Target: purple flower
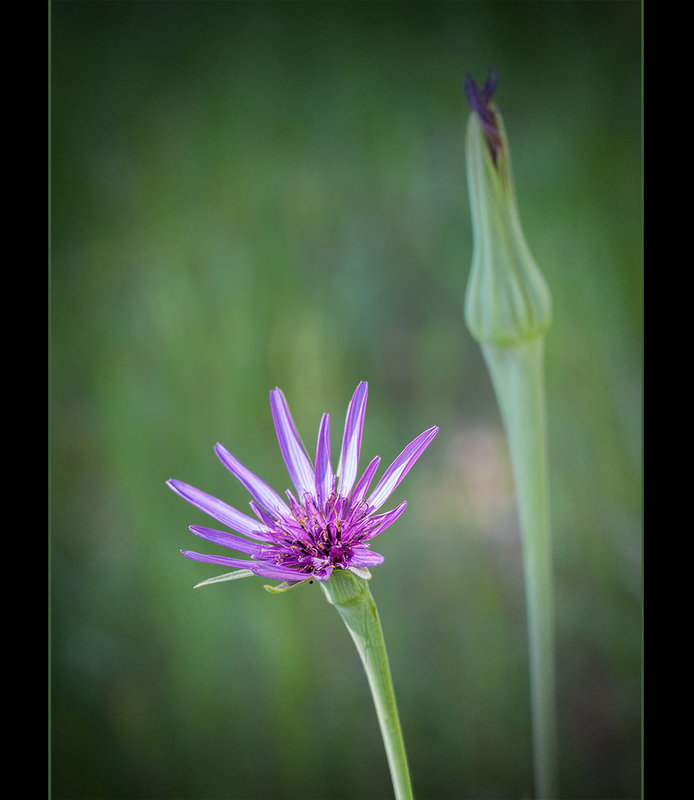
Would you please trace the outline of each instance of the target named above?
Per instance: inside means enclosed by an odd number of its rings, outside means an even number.
[[[236,533],[231,533],[194,525],[189,529],[202,538],[251,557],[246,559],[181,551],[187,558],[250,571],[264,577],[291,583],[311,578],[326,582],[334,569],[348,569],[363,575],[367,568],[384,562],[383,556],[371,550],[371,540],[397,520],[407,506],[405,501],[386,513],[377,513],[439,431],[434,426],[415,438],[390,465],[371,492],[369,488],[380,463],[379,456],[373,459],[357,481],[357,477],[368,388],[366,381],[357,386],[348,407],[337,474],[333,472],[330,454],[329,415],[324,413],[320,424],[314,465],[307,454],[295,427],[282,391],[276,387],[270,394],[271,410],[281,452],[296,493],[287,490],[285,499],[242,464],[220,444],[215,445],[217,456],[253,497],[250,506],[257,519],[246,515],[209,494],[177,480],[166,482],[176,493]]]

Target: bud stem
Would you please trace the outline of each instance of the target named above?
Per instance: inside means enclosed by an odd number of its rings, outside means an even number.
[[[555,709],[554,612],[547,454],[547,438],[543,365],[544,357],[544,337],[540,336],[530,341],[508,347],[483,344],[482,349],[494,386],[507,436],[513,472],[522,540],[528,626],[534,754],[535,796],[546,800],[556,799],[556,732]]]
[[[329,580],[321,584],[327,599],[338,611],[354,642],[364,667],[374,703],[390,769],[396,800],[413,800],[407,760],[383,634],[376,606],[367,581],[346,570],[334,570]]]

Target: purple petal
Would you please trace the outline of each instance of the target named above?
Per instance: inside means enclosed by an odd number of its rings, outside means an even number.
[[[350,500],[350,506],[358,505],[362,501],[381,462],[381,458],[377,455],[370,463],[355,487]]]
[[[327,581],[330,577],[332,573],[333,569],[332,565],[328,565],[323,567],[318,568],[309,576],[320,582]]]
[[[206,540],[237,551],[251,555],[256,555],[264,549],[263,545],[254,543],[233,534],[199,526],[192,525],[189,529],[198,536]]]
[[[401,453],[388,468],[367,501],[374,511],[381,507],[399,484],[436,435],[439,429],[435,426],[422,433],[406,446]]]
[[[338,473],[340,474],[340,493],[344,498],[349,495],[357,475],[368,391],[368,384],[362,380],[357,387],[352,397],[347,411]]]
[[[248,566],[256,574],[263,577],[275,580],[294,581],[302,581],[313,577],[308,573],[304,573],[284,567],[262,562],[253,562]]]
[[[315,478],[313,468],[297,432],[283,394],[279,388],[275,388],[270,394],[271,410],[281,452],[291,479],[301,499],[306,492],[312,494],[315,490]]]
[[[365,567],[379,565],[385,560],[383,556],[365,547],[357,547],[353,549],[352,555],[349,561],[350,566],[357,567]]]
[[[254,574],[271,579],[294,581],[300,581],[311,577],[310,575],[278,566],[262,562],[231,558],[222,556],[217,556],[202,554],[190,551],[180,551],[184,556],[192,560],[232,567],[252,570]]]
[[[398,519],[404,511],[407,505],[405,500],[394,509],[386,513],[372,517],[372,521],[377,522],[377,526],[366,536],[363,538],[368,539],[373,538],[381,533]]]
[[[252,562],[248,560],[212,555],[200,554],[195,552],[182,550],[181,553],[187,558],[192,560],[245,569],[250,569],[254,566],[256,562]]]
[[[215,447],[215,452],[224,465],[245,487],[258,503],[267,510],[277,515],[287,514],[288,510],[286,505],[278,493],[248,469],[219,443]]]
[[[266,526],[271,529],[275,527],[277,523],[276,519],[255,501],[250,501],[249,505],[253,511]]]
[[[272,541],[263,526],[256,521],[216,498],[181,481],[175,480],[170,480],[166,483],[170,488],[190,503],[220,522],[239,533],[261,541]]]
[[[316,455],[315,480],[315,494],[321,510],[329,498],[332,492],[334,477],[330,459],[330,437],[329,414],[323,414],[319,430]]]

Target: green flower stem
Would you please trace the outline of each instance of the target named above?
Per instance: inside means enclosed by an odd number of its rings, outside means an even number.
[[[536,797],[548,800],[556,798],[556,751],[554,632],[554,612],[547,456],[547,439],[543,366],[544,336],[511,346],[481,345],[490,372],[499,404],[508,441],[514,478],[522,540],[528,622]]]
[[[376,606],[367,581],[346,570],[335,570],[329,580],[321,584],[328,601],[335,607],[345,624],[354,642],[364,667],[373,699],[390,769],[396,800],[409,800],[413,797],[406,755],[383,634]]]

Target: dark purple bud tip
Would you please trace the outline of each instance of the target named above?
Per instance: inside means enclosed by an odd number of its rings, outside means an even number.
[[[494,113],[490,107],[491,99],[498,82],[496,70],[492,67],[481,91],[468,73],[466,75],[464,86],[468,101],[473,111],[479,119],[495,165],[497,164],[497,158],[502,146],[501,138]]]

